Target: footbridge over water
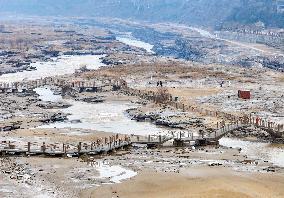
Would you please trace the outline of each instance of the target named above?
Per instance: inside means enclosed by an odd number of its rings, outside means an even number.
[[[60,88],[66,87],[70,88],[79,92],[89,91],[93,91],[114,90],[121,89],[119,88],[126,85],[126,84],[124,80],[113,78],[96,78],[88,80],[84,79],[64,79],[53,77],[45,77],[47,78],[43,78],[29,81],[13,82],[0,82],[0,93],[11,93],[26,92],[34,90],[36,88],[46,86],[55,86],[62,87]]]

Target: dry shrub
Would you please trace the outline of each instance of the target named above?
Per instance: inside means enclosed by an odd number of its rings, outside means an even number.
[[[159,87],[161,88],[158,88],[156,95],[156,101],[157,103],[161,103],[165,104],[165,103],[169,102],[170,98],[170,95],[167,88]]]

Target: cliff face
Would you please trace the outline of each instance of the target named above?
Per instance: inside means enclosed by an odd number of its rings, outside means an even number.
[[[47,15],[80,16],[88,16],[111,17],[126,18],[151,21],[155,22],[160,21],[166,21],[195,24],[209,26],[214,26],[219,25],[224,22],[233,22],[246,24],[254,23],[258,21],[262,21],[267,25],[278,27],[284,27],[284,22],[283,13],[277,13],[276,1],[270,0],[185,0],[103,0],[105,1],[99,0],[0,0],[0,12],[10,12],[20,14]]]

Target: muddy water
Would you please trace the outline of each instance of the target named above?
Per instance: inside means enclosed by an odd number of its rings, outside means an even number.
[[[266,143],[256,142],[246,141],[238,139],[226,138],[222,138],[220,141],[220,145],[227,146],[225,147],[241,148],[242,150],[241,152],[246,155],[250,157],[255,159],[259,159],[271,162],[275,165],[282,167],[284,167],[284,145]]]

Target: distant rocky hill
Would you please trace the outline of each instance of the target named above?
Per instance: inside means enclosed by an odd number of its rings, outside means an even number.
[[[279,27],[284,28],[284,13],[279,11],[277,5],[277,0],[102,0],[19,0],[0,0],[0,13],[11,13],[35,15],[47,15],[56,16],[60,15],[67,16],[86,16],[126,18],[151,21],[168,21],[189,24],[196,24],[206,26],[217,27],[225,23],[253,24],[259,21],[263,22],[266,26],[273,27]]]

